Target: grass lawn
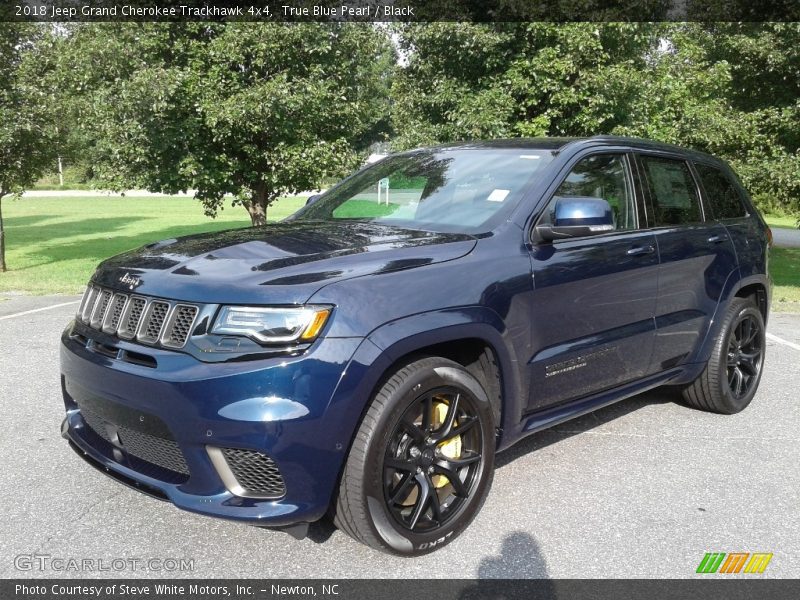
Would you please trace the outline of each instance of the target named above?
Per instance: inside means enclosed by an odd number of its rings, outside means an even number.
[[[782,215],[778,216],[774,215],[764,215],[764,218],[767,224],[772,228],[778,227],[779,228],[787,228],[796,229],[798,226],[798,221],[800,217],[796,216],[790,216]]]
[[[393,203],[389,204],[378,204],[373,201],[365,200],[351,199],[337,207],[333,212],[334,218],[353,218],[380,217],[392,214],[396,210],[398,209],[398,205]]]
[[[774,283],[772,302],[772,310],[779,312],[800,312],[800,248],[772,248],[770,254],[770,270]]]
[[[250,220],[244,208],[228,206],[213,220],[205,216],[198,200],[182,197],[67,197],[41,198],[3,199],[6,236],[6,259],[9,270],[0,274],[0,292],[16,291],[34,294],[80,293],[99,262],[116,254],[157,240],[197,233],[249,226]],[[305,204],[305,198],[282,198],[268,209],[268,220],[281,220]]]
[[[772,248],[771,253],[770,271],[774,282],[771,310],[778,312],[800,312],[800,248]],[[796,215],[764,215],[765,222],[772,228],[782,228],[797,229],[800,216]]]

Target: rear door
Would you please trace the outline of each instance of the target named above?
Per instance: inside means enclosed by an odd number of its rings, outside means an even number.
[[[703,194],[704,205],[707,210],[706,218],[712,217],[724,226],[731,238],[737,255],[738,263],[743,278],[764,272],[766,263],[766,235],[757,215],[750,214],[742,197],[742,193],[739,187],[734,181],[731,173],[715,165],[695,161],[694,168],[699,177]]]
[[[706,220],[697,182],[688,162],[680,156],[640,153],[637,158],[644,189],[649,200],[648,222],[657,242],[660,258],[658,292],[655,314],[656,332],[651,371],[660,371],[692,360],[692,353],[705,336],[728,277],[736,270],[736,255],[726,227],[710,218]]]
[[[531,310],[531,355],[528,366],[530,380],[528,406],[529,412],[622,384],[646,375],[653,343],[655,299],[657,290],[658,258],[654,234],[638,226],[644,220],[628,153],[607,151],[582,157],[574,161],[552,195],[538,223],[549,222],[556,198],[574,196],[595,197],[607,200],[615,215],[615,231],[606,234],[541,243],[530,246],[534,286]]]

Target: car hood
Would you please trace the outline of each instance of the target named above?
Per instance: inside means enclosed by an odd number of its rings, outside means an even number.
[[[356,221],[296,221],[203,234],[160,241],[114,257],[102,263],[93,277],[95,283],[116,289],[180,300],[214,303],[303,303],[322,287],[333,282],[360,276],[387,273],[456,259],[470,252],[476,243],[475,238],[468,235],[430,232]]]

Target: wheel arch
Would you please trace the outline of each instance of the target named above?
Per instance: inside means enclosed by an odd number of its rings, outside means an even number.
[[[449,359],[462,365],[481,383],[490,399],[500,437],[503,429],[515,424],[514,416],[520,417],[522,407],[516,405],[515,399],[522,397],[517,393],[520,383],[503,321],[491,310],[476,307],[457,311],[436,311],[405,318],[383,326],[375,330],[368,339],[377,346],[388,361],[369,397],[373,395],[384,378],[402,365],[422,356],[437,356]]]
[[[766,277],[749,277],[740,281],[731,297],[752,298],[761,313],[766,326],[768,320],[770,299],[769,287],[769,282]]]
[[[713,345],[719,330],[721,319],[733,299],[739,297],[753,297],[758,306],[766,325],[769,312],[770,294],[771,285],[768,277],[764,274],[754,275],[742,278],[737,268],[729,277],[725,287],[725,291],[721,297],[705,336],[696,353],[696,357],[692,362],[703,363],[709,359]]]

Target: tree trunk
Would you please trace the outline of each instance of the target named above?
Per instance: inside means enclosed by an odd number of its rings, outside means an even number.
[[[266,221],[268,201],[267,192],[265,184],[259,183],[256,187],[249,202],[245,205],[251,219],[252,226],[258,226],[265,225]]]
[[[6,272],[7,268],[5,258],[5,235],[3,218],[2,213],[2,199],[6,192],[4,189],[0,189],[0,272]]]

